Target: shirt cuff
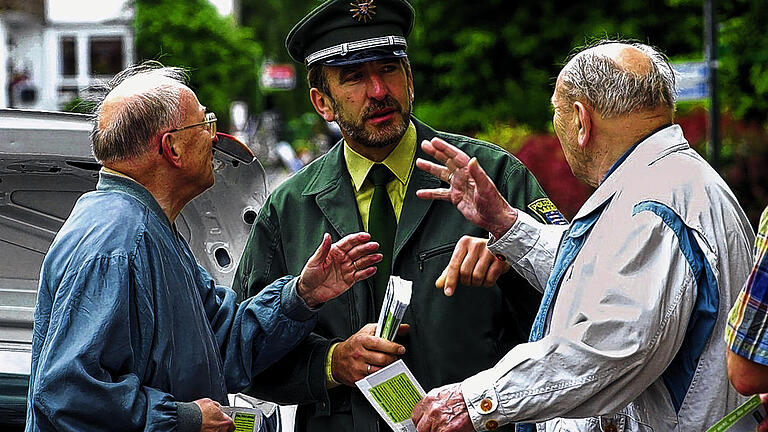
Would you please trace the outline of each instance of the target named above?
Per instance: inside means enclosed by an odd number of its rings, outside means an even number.
[[[305,321],[314,317],[316,314],[317,309],[310,308],[304,300],[298,295],[297,290],[298,277],[295,277],[283,286],[281,296],[281,307],[286,316],[296,321]]]
[[[325,367],[326,387],[329,389],[342,385],[338,382],[334,379],[332,372],[332,357],[333,353],[339,342],[331,344],[326,359]]]
[[[461,384],[461,391],[473,426],[476,431],[493,431],[505,423],[508,423],[507,417],[499,405],[499,397],[497,392],[493,385],[489,383],[492,377],[488,376],[488,371],[484,371],[464,380]]]
[[[491,233],[486,247],[495,255],[502,255],[508,260],[514,262],[519,262],[526,256],[538,241],[540,234],[539,223],[532,217],[526,213],[518,210],[518,215],[517,219],[507,232],[497,239]]]
[[[202,422],[202,414],[199,406],[193,402],[177,402],[177,432],[198,432],[201,430]]]

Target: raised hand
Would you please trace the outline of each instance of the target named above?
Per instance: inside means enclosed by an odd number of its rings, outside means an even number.
[[[459,279],[464,286],[491,287],[501,275],[510,269],[510,265],[496,258],[486,247],[488,240],[469,236],[463,236],[456,245],[449,263],[435,283],[436,287],[444,290],[445,295],[450,296],[454,293]]]
[[[198,406],[200,408],[202,417],[201,432],[226,432],[235,430],[235,425],[232,419],[221,410],[221,405],[217,402],[207,398],[194,401]]]
[[[417,167],[449,183],[449,188],[429,189],[424,189],[417,191],[417,197],[424,199],[438,199],[452,202],[467,220],[489,231],[497,237],[501,236],[513,225],[517,218],[517,211],[508,204],[498,191],[491,180],[478,164],[475,158],[470,159],[468,155],[450,144],[438,138],[433,138],[431,142],[427,141],[422,142],[422,149],[444,165],[440,165],[418,158],[416,162]]]
[[[414,408],[411,418],[418,432],[470,432],[474,430],[459,384],[453,384],[431,390]]]
[[[301,273],[297,287],[298,295],[312,308],[341,294],[348,289],[356,282],[372,276],[376,271],[375,264],[382,260],[383,256],[377,252],[378,244],[370,241],[370,234],[363,232],[348,235],[335,243],[331,244],[331,237],[326,232],[319,247],[309,259]]]
[[[405,354],[405,348],[401,345],[385,339],[374,336],[376,325],[372,323],[367,325],[346,340],[338,344],[333,352],[331,369],[334,379],[340,383],[354,387],[356,382],[371,373],[375,372],[397,360],[397,355]],[[401,324],[397,334],[402,334],[408,331],[409,327],[407,324]]]

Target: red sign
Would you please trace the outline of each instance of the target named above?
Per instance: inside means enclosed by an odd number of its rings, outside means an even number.
[[[296,75],[294,67],[292,64],[283,64],[265,63],[262,67],[260,80],[262,88],[281,90],[290,90],[295,88],[296,82]]]

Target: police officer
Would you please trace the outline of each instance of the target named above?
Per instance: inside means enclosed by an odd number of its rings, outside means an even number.
[[[361,229],[370,232],[385,257],[371,281],[356,284],[348,293],[324,305],[315,332],[287,357],[259,377],[249,392],[261,398],[299,404],[296,425],[298,431],[377,431],[378,415],[353,383],[402,357],[421,384],[428,389],[464,378],[496,363],[509,348],[526,340],[540,295],[513,273],[502,274],[506,267],[483,247],[478,254],[468,254],[463,266],[476,269],[476,277],[465,277],[461,285],[486,285],[482,288],[456,290],[456,296],[444,296],[433,287],[449,261],[456,244],[465,234],[488,239],[488,232],[467,222],[450,203],[418,200],[416,190],[440,187],[445,181],[413,168],[416,158],[432,159],[416,143],[439,137],[476,156],[493,178],[504,197],[543,222],[563,220],[529,171],[517,159],[495,145],[462,136],[436,131],[413,117],[413,80],[406,52],[407,39],[414,23],[414,11],[406,0],[327,1],[305,17],[289,32],[286,44],[291,57],[307,66],[310,102],[322,119],[339,123],[343,139],[328,152],[278,187],[266,201],[255,223],[234,282],[242,296],[251,296],[277,277],[294,273],[326,231],[336,238]],[[390,274],[413,282],[413,296],[403,322],[407,323],[393,343],[372,335]]]

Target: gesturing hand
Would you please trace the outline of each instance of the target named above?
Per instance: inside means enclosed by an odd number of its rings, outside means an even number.
[[[489,231],[497,237],[501,236],[513,225],[517,218],[517,211],[510,206],[500,194],[491,180],[479,165],[475,158],[470,159],[467,154],[448,143],[438,138],[433,138],[431,142],[427,141],[422,142],[422,149],[443,164],[444,166],[418,158],[416,162],[417,167],[449,183],[449,188],[429,189],[424,189],[417,191],[417,197],[424,199],[438,199],[452,202],[467,220]]]
[[[463,236],[456,245],[449,263],[435,283],[436,287],[444,290],[446,296],[450,296],[454,293],[459,279],[464,286],[476,286],[491,287],[501,275],[510,269],[510,265],[497,259],[486,247],[488,240],[469,236]]]
[[[326,232],[319,247],[309,259],[301,273],[297,288],[299,296],[312,308],[341,294],[348,289],[356,282],[372,276],[376,271],[375,264],[382,260],[382,255],[377,253],[378,244],[370,241],[370,234],[363,232],[348,235],[335,243],[331,244],[331,237]]]
[[[354,387],[356,382],[371,373],[375,372],[397,360],[397,355],[405,354],[405,347],[394,342],[374,336],[377,325],[372,323],[367,325],[343,342],[339,343],[333,352],[332,363],[332,373],[335,380],[343,384]],[[409,325],[401,324],[398,330],[399,335],[408,331]]]
[[[217,402],[207,398],[206,398],[193,401],[199,406],[202,416],[201,432],[226,432],[235,430],[235,425],[232,419],[221,410],[221,405]]]
[[[454,384],[434,389],[414,407],[411,419],[419,432],[470,432],[474,430],[459,384]]]

